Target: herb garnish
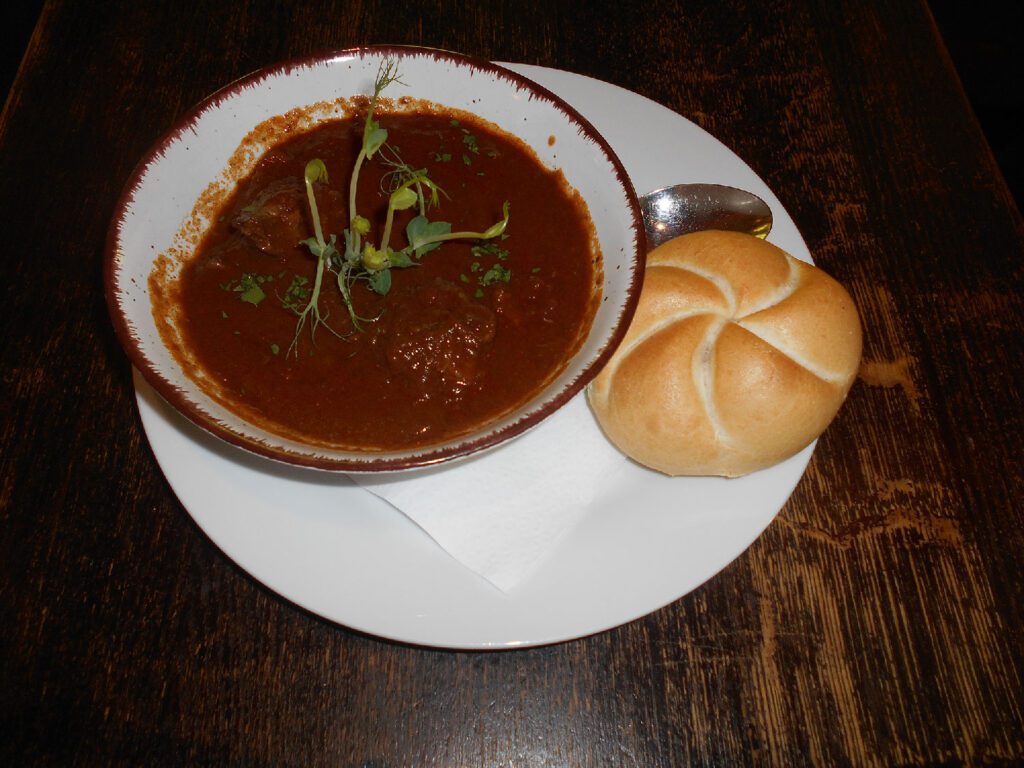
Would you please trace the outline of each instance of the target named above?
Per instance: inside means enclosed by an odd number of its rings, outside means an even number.
[[[300,275],[296,275],[291,282],[282,299],[282,304],[287,308],[292,310],[298,314],[302,311],[304,304],[308,301],[310,293],[310,289],[308,288],[309,278]]]
[[[499,263],[496,263],[481,277],[479,282],[483,286],[487,286],[497,282],[509,283],[511,276],[511,271]]]
[[[313,186],[314,182],[328,182],[327,168],[321,160],[315,159],[306,164],[304,179],[308,201],[314,224],[315,236],[303,242],[317,258],[317,265],[312,293],[304,309],[300,311],[293,340],[288,352],[297,351],[298,338],[308,318],[312,314],[311,334],[315,335],[316,328],[322,324],[335,333],[325,321],[325,317],[321,315],[319,307],[319,297],[322,286],[324,271],[338,255],[336,244],[336,236],[332,234],[328,243],[324,238]]]
[[[471,253],[475,256],[479,257],[488,256],[493,256],[501,260],[507,260],[509,251],[500,247],[496,242],[487,242],[474,245],[471,249]]]
[[[253,273],[244,273],[241,277],[224,283],[220,287],[224,290],[238,293],[241,301],[257,306],[267,297],[261,286],[263,283],[270,282],[274,279],[272,275],[257,275]]]
[[[413,267],[423,255],[437,248],[444,241],[458,239],[490,240],[504,235],[509,219],[509,202],[504,203],[500,220],[482,232],[451,231],[451,223],[427,219],[428,208],[438,206],[442,189],[431,180],[426,169],[413,169],[402,161],[395,146],[387,144],[388,133],[374,118],[380,93],[391,83],[400,82],[396,62],[387,58],[379,68],[364,123],[362,142],[349,182],[349,225],[342,233],[343,251],[339,251],[337,235],[324,238],[313,185],[328,182],[327,170],[322,160],[314,159],[307,164],[304,174],[308,203],[316,235],[302,242],[318,261],[312,289],[308,289],[308,278],[301,282],[296,277],[286,292],[283,305],[299,315],[293,340],[287,352],[297,354],[298,339],[310,315],[310,329],[313,339],[318,326],[323,325],[337,335],[320,312],[319,304],[325,270],[333,272],[354,330],[362,331],[362,323],[377,319],[359,317],[353,305],[352,290],[357,281],[363,281],[376,293],[386,296],[391,286],[391,269]],[[360,172],[364,163],[386,147],[389,155],[384,162],[391,168],[388,207],[384,226],[378,245],[370,239],[371,222],[357,211],[357,194]],[[390,246],[395,212],[415,207],[419,212],[406,227],[407,246],[396,250]],[[464,142],[472,152],[478,152],[475,138],[464,129]],[[459,126],[458,120],[451,120],[453,126]]]

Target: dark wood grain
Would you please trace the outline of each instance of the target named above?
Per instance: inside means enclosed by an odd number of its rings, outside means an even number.
[[[0,209],[4,215],[0,495],[0,765],[504,766],[833,765],[988,765],[1024,762],[1024,613],[1020,361],[1024,228],[924,4],[804,1],[602,4],[582,12],[580,4],[316,2],[74,3],[47,2],[0,119]],[[751,163],[787,206],[819,263],[849,287],[862,312],[866,332],[863,374],[789,503],[765,534],[722,574],[667,608],[616,630],[557,646],[509,653],[457,653],[400,646],[354,633],[301,611],[246,576],[197,529],[165,483],[140,430],[128,362],[117,346],[101,295],[102,250],[114,202],[140,154],[196,100],[249,71],[283,58],[371,42],[428,44],[493,59],[554,66],[607,80],[661,102],[709,130]]]

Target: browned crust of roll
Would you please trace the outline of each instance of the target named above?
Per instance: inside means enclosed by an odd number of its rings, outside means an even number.
[[[741,475],[775,464],[796,453],[820,435],[835,416],[856,376],[861,352],[861,326],[854,302],[842,286],[822,270],[793,258],[779,248],[758,238],[733,232],[709,231],[679,237],[650,252],[644,286],[634,320],[617,352],[587,390],[591,406],[606,435],[619,449],[639,462],[670,475]]]

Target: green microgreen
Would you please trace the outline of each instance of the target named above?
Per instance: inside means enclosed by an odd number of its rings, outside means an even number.
[[[308,202],[314,226],[315,236],[302,242],[317,259],[317,264],[313,286],[308,301],[303,309],[298,312],[299,318],[296,325],[296,330],[288,352],[297,354],[297,345],[302,329],[311,315],[310,324],[311,337],[315,338],[316,329],[322,324],[337,335],[326,322],[326,316],[321,313],[319,303],[324,273],[332,259],[338,255],[335,235],[331,234],[329,242],[325,240],[313,186],[314,183],[329,183],[329,176],[325,165],[319,158],[308,162],[305,168],[304,179]],[[293,310],[297,310],[298,285],[294,280],[289,289],[293,294],[289,304]]]
[[[382,91],[389,85],[395,82],[400,82],[400,77],[397,71],[397,63],[390,59],[386,59],[381,63],[375,80],[374,89],[365,119],[361,148],[356,160],[350,181],[349,190],[349,197],[350,225],[354,222],[356,215],[356,192],[358,188],[358,180],[361,168],[365,160],[373,157],[377,150],[387,141],[388,133],[374,120],[374,114],[377,102]]]
[[[442,242],[447,240],[464,239],[488,240],[502,236],[507,227],[510,213],[510,204],[506,201],[503,205],[502,218],[486,230],[479,232],[464,231],[430,234],[423,230],[417,238],[410,234],[410,244],[417,249],[424,246]]]
[[[298,339],[308,320],[312,335],[321,324],[338,335],[328,324],[319,307],[325,270],[333,272],[354,330],[362,331],[362,323],[377,319],[360,317],[354,308],[352,294],[355,283],[362,281],[373,292],[386,296],[392,285],[391,269],[414,267],[423,255],[439,247],[444,241],[456,239],[488,240],[503,236],[509,220],[509,203],[504,204],[501,219],[482,232],[453,231],[450,222],[428,220],[428,209],[438,206],[444,192],[430,177],[427,169],[411,167],[401,159],[397,147],[388,143],[388,132],[374,119],[380,94],[390,83],[401,82],[395,61],[387,59],[379,67],[364,122],[362,141],[349,181],[349,226],[343,230],[340,244],[336,235],[324,236],[313,184],[329,184],[326,166],[320,159],[311,160],[306,167],[305,180],[307,199],[314,228],[314,236],[302,242],[318,261],[312,287],[307,278],[294,278],[281,303],[299,315],[294,338],[288,352],[297,354]],[[388,196],[388,207],[379,242],[372,242],[370,221],[357,211],[357,193],[360,173],[365,162],[379,153],[388,171],[381,180],[381,187]],[[395,249],[391,245],[396,212],[415,209],[417,213],[406,226],[406,246]],[[464,131],[463,141],[470,152],[479,153],[474,136]],[[508,280],[508,270],[492,275],[489,281]],[[435,162],[448,162],[452,155],[434,153]],[[459,126],[459,120],[451,120],[452,126]]]

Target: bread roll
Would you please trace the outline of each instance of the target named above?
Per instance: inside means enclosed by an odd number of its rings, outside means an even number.
[[[652,251],[648,256],[643,290],[634,319],[618,350],[588,389],[589,403],[608,438],[623,452],[643,464],[670,475],[710,475],[739,476],[775,464],[799,451],[822,433],[837,412],[855,378],[861,354],[861,330],[857,311],[849,294],[826,273],[753,236],[725,231],[706,231],[675,238]]]

